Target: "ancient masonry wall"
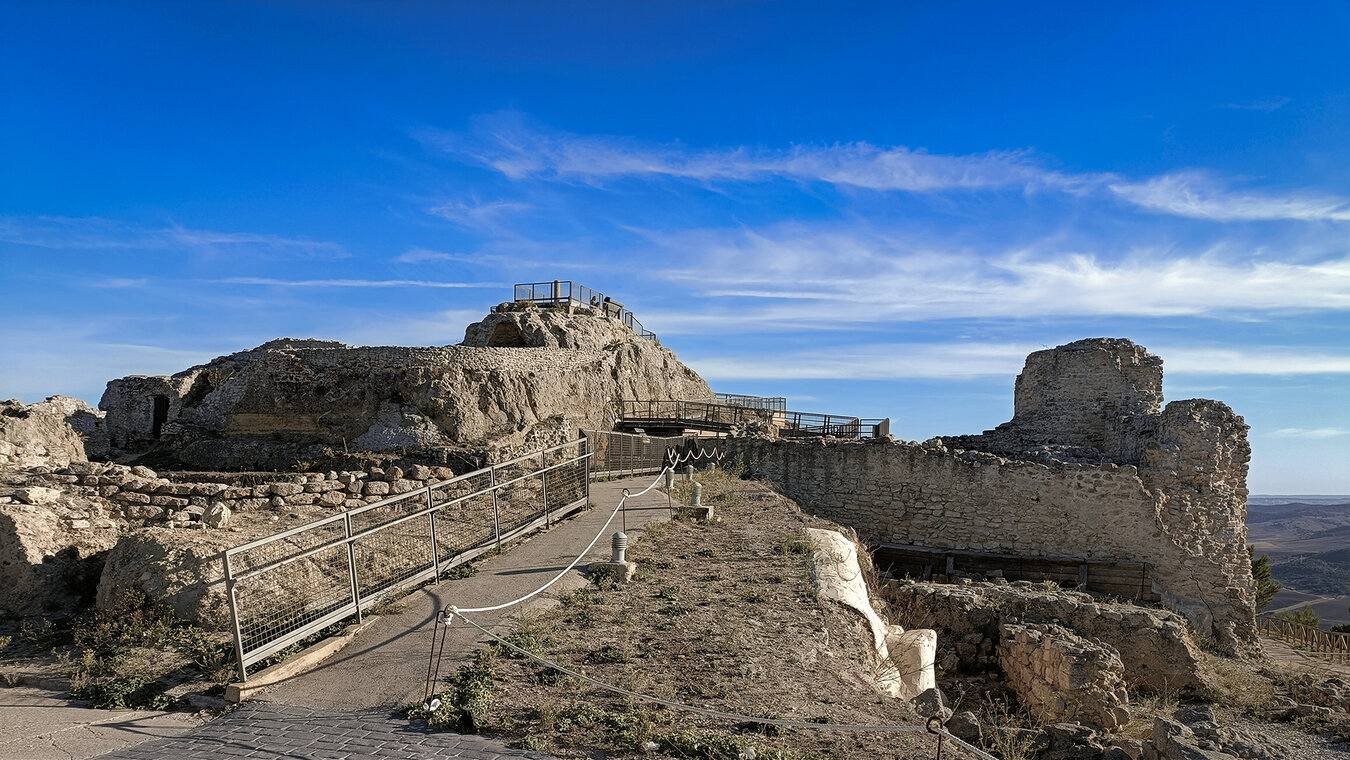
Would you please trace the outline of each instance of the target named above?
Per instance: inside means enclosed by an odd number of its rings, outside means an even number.
[[[1146,562],[1165,605],[1185,615],[1198,632],[1237,652],[1257,648],[1254,614],[1254,587],[1245,548],[1246,467],[1249,456],[1244,422],[1222,403],[1202,400],[1173,402],[1159,414],[1161,362],[1127,340],[1080,341],[1030,356],[1017,388],[1018,414],[1012,422],[982,436],[934,440],[927,443],[730,440],[728,454],[741,457],[757,473],[771,480],[807,510],[857,529],[864,540],[956,550],[1092,561]],[[1046,402],[1043,388],[1076,388],[1082,385],[1107,388],[1109,392],[1066,391],[1055,403]]]

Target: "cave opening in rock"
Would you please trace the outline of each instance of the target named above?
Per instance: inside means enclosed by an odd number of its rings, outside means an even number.
[[[165,395],[152,395],[153,406],[151,425],[151,431],[152,437],[156,439],[160,438],[163,424],[167,421],[169,409],[169,398]]]
[[[521,331],[517,325],[510,323],[504,322],[496,325],[493,330],[486,345],[494,347],[527,347],[528,345]]]

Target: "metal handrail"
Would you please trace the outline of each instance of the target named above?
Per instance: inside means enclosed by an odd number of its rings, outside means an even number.
[[[753,409],[759,409],[784,412],[786,408],[786,397],[761,397],[737,394],[715,393],[718,401],[728,405],[740,406]]]
[[[514,285],[514,301],[525,302],[583,306],[602,309],[604,314],[617,318],[639,336],[659,344],[659,339],[655,333],[645,329],[632,312],[623,307],[621,303],[607,298],[603,293],[571,281],[556,280],[547,282],[519,283]]]
[[[778,427],[780,436],[832,436],[843,438],[863,439],[880,437],[889,431],[889,419],[865,419],[849,416],[761,409],[741,405],[698,401],[668,400],[630,400],[618,402],[619,419],[630,422],[645,422],[674,421],[695,422],[721,429],[729,429],[732,425],[752,421],[770,421]]]

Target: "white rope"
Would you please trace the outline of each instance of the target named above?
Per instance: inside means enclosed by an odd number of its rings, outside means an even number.
[[[667,468],[664,468],[655,481],[644,490],[635,494],[629,494],[625,488],[622,496],[614,510],[588,545],[568,566],[541,587],[523,596],[511,601],[494,606],[462,609],[451,607],[451,614],[490,612],[505,609],[519,604],[545,591],[566,575],[588,554],[605,532],[614,518],[623,508],[627,500],[631,497],[641,496],[654,489],[663,477]]]
[[[577,678],[599,688],[640,700],[664,706],[672,709],[699,714],[708,717],[740,723],[745,722],[795,728],[838,730],[855,732],[918,733],[930,733],[925,726],[815,723],[744,715],[703,708],[632,691],[624,688],[603,682],[528,651],[502,638],[464,616],[462,610],[457,611],[452,608],[452,614],[459,617],[500,644],[532,660]]]

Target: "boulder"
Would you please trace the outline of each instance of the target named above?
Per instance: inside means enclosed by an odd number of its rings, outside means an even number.
[[[230,509],[222,503],[216,502],[206,509],[202,517],[203,524],[210,528],[219,529],[228,527],[232,513]]]
[[[0,504],[0,587],[5,590],[0,596],[0,613],[19,616],[50,615],[74,611],[83,603],[93,598],[105,554],[116,542],[116,531],[80,529],[76,524],[90,525],[86,519],[65,520],[49,507],[26,504]]]
[[[128,592],[139,592],[170,605],[179,617],[213,630],[227,630],[230,622],[221,552],[241,540],[228,532],[176,530],[169,528],[144,528],[123,535],[109,553],[97,590],[97,603],[100,608],[111,607]]]

